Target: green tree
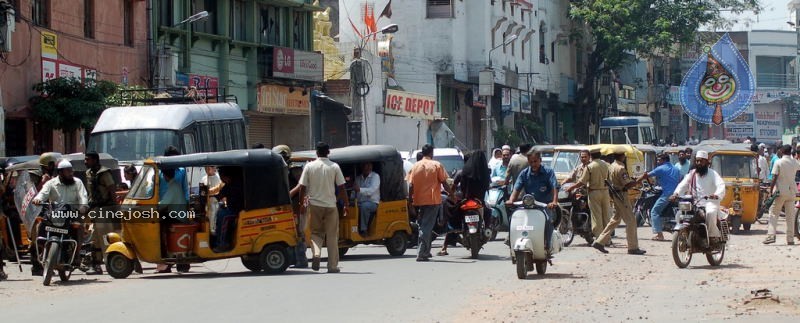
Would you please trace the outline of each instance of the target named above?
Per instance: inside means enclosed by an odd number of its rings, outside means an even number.
[[[66,132],[73,132],[79,129],[91,129],[106,106],[106,99],[116,92],[116,84],[108,81],[89,81],[83,82],[76,78],[57,78],[33,85],[33,90],[40,94],[29,99],[32,106],[34,118],[49,128]]]
[[[672,54],[679,50],[678,44],[690,44],[695,42],[698,29],[704,26],[727,26],[731,21],[722,16],[722,12],[738,14],[748,11],[758,12],[760,8],[758,0],[580,0],[571,2],[570,16],[579,23],[583,23],[588,35],[582,29],[574,31],[570,36],[584,48],[590,48],[583,89],[577,93],[577,102],[589,109],[579,109],[578,120],[587,125],[591,110],[597,106],[597,95],[595,91],[595,81],[602,74],[620,67],[631,51],[640,56],[646,57],[658,54]],[[584,136],[589,134],[581,127]]]

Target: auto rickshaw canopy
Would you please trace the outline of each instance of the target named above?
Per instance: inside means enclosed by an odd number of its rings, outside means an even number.
[[[246,150],[236,150],[219,152],[201,153],[164,157],[156,157],[145,163],[145,165],[153,163],[160,169],[173,169],[183,167],[229,166],[234,167],[241,167],[241,183],[244,196],[244,210],[250,210],[290,204],[288,178],[288,170],[282,157],[268,149],[250,149]]]
[[[381,186],[380,191],[381,199],[390,201],[407,199],[407,194],[403,166],[403,161],[398,151],[393,146],[383,145],[358,145],[331,149],[328,158],[332,161],[338,164],[358,164],[366,162],[377,163],[375,170],[380,176]],[[316,151],[301,151],[293,153],[292,160],[298,161],[303,160],[312,160],[316,158]]]

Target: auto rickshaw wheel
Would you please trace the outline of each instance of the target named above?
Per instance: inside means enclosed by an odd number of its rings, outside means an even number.
[[[407,249],[408,245],[408,238],[406,233],[402,231],[396,231],[386,242],[386,247],[391,256],[400,256],[404,255]]]
[[[110,276],[117,279],[123,279],[128,277],[132,272],[134,268],[134,260],[129,259],[122,254],[118,252],[112,252],[107,256],[106,263],[106,268]]]
[[[535,264],[535,268],[538,275],[543,275],[546,273],[547,265],[547,261],[545,260],[541,260],[543,261],[537,261]]]
[[[283,272],[289,267],[288,254],[286,247],[276,244],[272,244],[264,247],[259,256],[259,261],[262,269],[268,274],[278,274]]]
[[[177,263],[176,268],[179,273],[185,273],[189,272],[190,268],[190,264],[178,264]]]
[[[259,272],[262,270],[260,261],[260,257],[257,255],[253,256],[247,255],[249,256],[242,256],[241,259],[242,263],[244,267],[253,272]]]

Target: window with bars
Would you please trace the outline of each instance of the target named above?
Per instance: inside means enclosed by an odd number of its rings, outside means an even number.
[[[84,36],[87,38],[94,39],[94,0],[84,0]]]
[[[198,21],[192,23],[193,31],[198,32],[210,34],[217,34],[217,15],[217,6],[216,1],[212,0],[192,0],[192,13],[198,13],[202,11],[206,11],[209,13],[208,18]]]
[[[452,0],[426,0],[427,18],[453,18],[453,11]]]
[[[165,26],[169,27],[173,26],[174,22],[173,18],[174,16],[174,5],[173,0],[160,0],[159,3],[158,13],[159,15],[159,23],[161,26]]]
[[[293,42],[292,47],[296,49],[307,49],[306,47],[307,42],[306,40],[308,35],[307,30],[307,25],[308,13],[303,11],[295,11],[293,14]]]
[[[50,7],[49,0],[31,0],[31,19],[34,25],[50,28]]]
[[[276,7],[264,5],[261,5],[259,10],[260,14],[260,40],[262,43],[274,45],[281,45],[281,10]]]
[[[234,0],[232,3],[232,8],[230,12],[230,24],[229,29],[231,39],[246,41],[248,35],[246,34],[247,26],[246,4],[244,0]]]
[[[134,23],[133,19],[134,15],[134,11],[133,0],[125,0],[123,6],[124,4],[123,13],[123,27],[124,29],[123,34],[124,40],[124,44],[128,46],[134,46]]]

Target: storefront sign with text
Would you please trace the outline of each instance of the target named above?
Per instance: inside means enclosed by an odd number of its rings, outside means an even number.
[[[274,85],[261,85],[258,87],[257,98],[258,105],[256,111],[267,113],[298,115],[308,115],[310,108],[309,94],[303,95],[301,90],[296,89],[290,93],[289,87]]]
[[[436,98],[432,96],[393,90],[387,90],[385,109],[385,114],[421,119],[432,120],[440,116],[440,112],[437,111]]]

